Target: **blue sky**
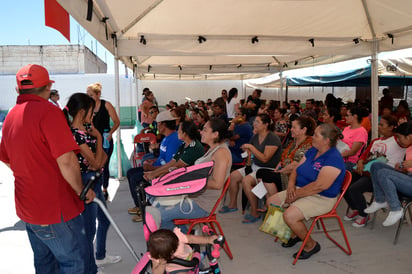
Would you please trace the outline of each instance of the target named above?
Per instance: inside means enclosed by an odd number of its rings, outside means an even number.
[[[15,1],[5,0],[1,0],[0,19],[0,45],[54,45],[83,44],[89,48],[95,53],[97,48],[97,55],[104,61],[108,63],[108,67],[109,73],[113,73],[113,56],[98,43],[96,44],[96,40],[83,29],[79,25],[75,20],[71,18],[70,26],[71,30],[70,39],[71,37],[71,43],[58,31],[49,27],[45,26],[44,11],[44,0],[19,0]]]

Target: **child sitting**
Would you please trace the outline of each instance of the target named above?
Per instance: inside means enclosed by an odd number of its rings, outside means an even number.
[[[152,262],[152,270],[153,274],[162,274],[166,271],[176,273],[185,273],[181,266],[174,264],[168,262],[175,258],[187,260],[191,260],[193,255],[192,248],[187,244],[213,244],[214,240],[219,237],[216,235],[206,237],[206,236],[187,235],[182,233],[179,228],[176,227],[173,231],[165,229],[159,229],[151,234],[148,241],[148,247],[150,254],[150,258]],[[182,269],[182,272],[178,271]]]

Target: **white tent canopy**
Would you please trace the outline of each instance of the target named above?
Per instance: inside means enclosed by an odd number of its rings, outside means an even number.
[[[227,78],[239,77],[243,79],[250,78],[249,74],[270,74],[287,69],[331,63],[360,57],[371,56],[372,68],[371,87],[372,91],[372,122],[373,128],[372,137],[377,137],[377,89],[378,85],[377,52],[388,51],[412,47],[412,1],[408,0],[207,0],[57,0],[70,14],[79,23],[117,58],[134,70],[135,75],[141,79],[159,79],[159,75],[175,75],[176,80],[184,75],[205,76],[224,73]],[[116,85],[117,103],[120,97],[117,76]],[[118,62],[115,62],[115,73],[118,74]],[[121,175],[120,163],[118,168]]]
[[[249,75],[277,73],[281,68],[288,69],[329,63],[372,55],[373,51],[372,42],[377,40],[379,52],[412,47],[412,1],[406,0],[260,0],[139,0],[57,0],[61,5],[88,31],[111,52],[132,68],[137,68],[139,78],[146,79],[154,78],[159,79],[161,75],[175,75],[177,79],[183,75],[225,74],[229,79],[238,74],[250,79]],[[89,2],[93,3],[91,21],[86,20]],[[114,42],[112,34],[116,37],[118,43]],[[114,51],[117,43],[117,55]]]

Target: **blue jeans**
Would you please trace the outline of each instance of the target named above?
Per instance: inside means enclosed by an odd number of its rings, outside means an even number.
[[[156,205],[156,207],[159,211],[161,215],[161,223],[160,228],[166,229],[173,230],[175,226],[173,222],[174,219],[192,219],[196,218],[205,217],[209,215],[209,213],[200,207],[196,202],[192,201],[192,209],[189,203],[186,198],[182,205],[179,203],[174,206],[167,206],[169,207],[164,206]],[[187,232],[187,228],[181,226],[183,234]]]
[[[381,203],[388,202],[391,211],[397,211],[401,209],[401,204],[397,192],[399,192],[405,195],[412,196],[412,177],[408,175],[395,170],[391,167],[384,163],[377,162],[371,165],[371,175],[375,197],[375,201]]]
[[[107,233],[109,229],[110,223],[110,222],[99,206],[97,206],[97,216],[98,224],[96,238],[96,253],[95,255],[97,260],[101,260],[105,258],[106,254],[106,245]],[[107,205],[102,191],[102,178],[99,179],[97,183],[96,182],[95,189],[96,197],[103,202],[107,209]]]
[[[37,225],[26,223],[26,228],[34,255],[34,263],[37,274],[62,273],[90,273],[88,268],[90,256],[85,233],[83,220],[80,215],[68,221],[49,225]]]
[[[82,214],[85,229],[87,248],[88,246],[90,256],[89,259],[90,264],[89,266],[90,272],[86,273],[93,273],[93,274],[97,272],[97,266],[95,262],[94,255],[94,250],[93,241],[96,234],[96,225],[97,211],[98,205],[92,202],[85,205],[85,209]],[[91,177],[95,175],[95,172],[86,172],[82,174],[82,179],[84,185]],[[101,187],[97,180],[93,189],[96,193],[97,189],[96,186],[99,185],[100,187],[100,193],[101,191]],[[97,192],[96,195],[97,197]]]
[[[144,179],[143,178],[144,172],[143,167],[136,167],[138,168],[133,168],[129,169],[127,173],[127,177],[129,185],[130,192],[133,199],[134,203],[136,207],[139,207],[139,205],[137,193],[136,189],[141,183]]]
[[[114,146],[113,139],[109,142],[110,144],[109,148],[104,148],[104,150],[107,155],[107,161],[103,168],[104,168],[102,176],[102,182],[103,188],[107,189],[107,188],[109,184],[110,173],[109,172],[109,165],[111,154],[112,156]],[[104,198],[103,200],[105,200]]]

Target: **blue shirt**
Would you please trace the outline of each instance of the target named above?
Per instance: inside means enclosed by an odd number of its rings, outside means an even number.
[[[329,188],[319,193],[322,197],[323,196],[331,198],[335,198],[340,192],[342,183],[344,179],[345,175],[345,165],[342,157],[338,150],[334,146],[327,151],[318,157],[319,158],[314,159],[318,151],[316,148],[312,147],[305,153],[306,161],[297,168],[296,186],[303,187],[313,182],[317,179],[319,173],[322,167],[329,166],[337,168],[341,170],[340,174]]]
[[[160,152],[159,156],[153,166],[161,166],[163,161],[167,163],[172,160],[174,155],[178,150],[178,149],[183,142],[182,141],[178,139],[178,134],[176,130],[175,132],[163,138],[162,142],[160,144]]]
[[[244,151],[240,148],[243,144],[248,143],[253,135],[253,130],[250,124],[249,123],[245,123],[243,124],[235,125],[234,131],[233,134],[235,135],[239,135],[239,139],[235,140],[235,145],[230,147],[229,148],[231,152],[232,156],[232,162],[235,163],[241,163],[245,160],[241,157],[242,152]]]

